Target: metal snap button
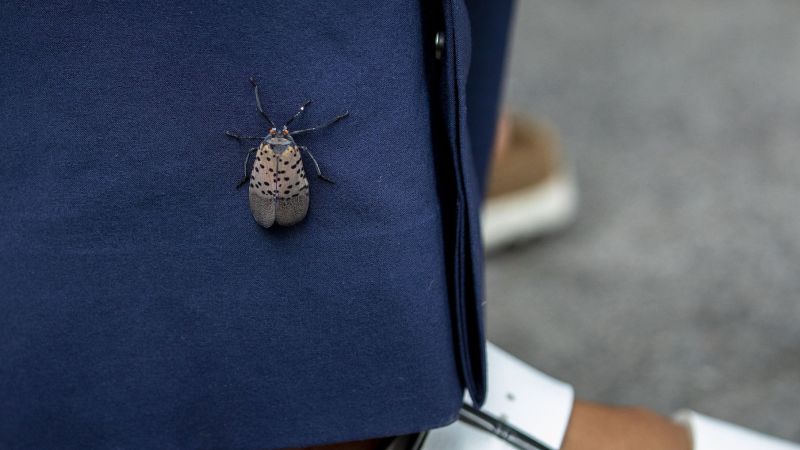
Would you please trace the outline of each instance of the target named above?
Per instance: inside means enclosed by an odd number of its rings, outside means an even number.
[[[444,48],[445,36],[443,32],[437,32],[435,36],[435,57],[437,60],[441,60]]]

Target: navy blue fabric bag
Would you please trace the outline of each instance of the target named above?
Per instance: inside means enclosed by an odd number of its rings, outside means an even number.
[[[466,125],[466,81],[470,55],[469,20],[462,1],[425,2],[352,0],[347,2],[232,2],[76,4],[72,2],[3,3],[0,11],[0,325],[0,448],[283,448],[401,434],[445,425],[455,420],[465,387],[479,403],[484,396],[482,259],[477,218],[482,170],[474,166]],[[348,109],[351,115],[335,126],[297,139],[312,150],[334,185],[310,177],[311,206],[306,220],[293,227],[261,229],[249,213],[246,190],[235,190],[247,148],[223,135],[226,130],[263,135],[268,128],[257,112],[248,79],[253,74],[260,81],[265,109],[281,124],[307,99],[314,101],[294,127],[316,125]],[[443,59],[434,59],[434,33],[445,32]]]

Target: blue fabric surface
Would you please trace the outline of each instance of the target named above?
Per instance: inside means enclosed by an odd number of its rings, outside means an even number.
[[[485,192],[485,183],[487,178],[501,95],[502,81],[504,77],[506,56],[510,34],[510,24],[515,4],[514,0],[465,0],[470,19],[471,29],[472,55],[466,91],[468,110],[467,121],[470,134],[471,146],[480,184],[481,192]]]
[[[482,199],[482,186],[486,171],[484,167],[476,166],[468,123],[468,111],[467,82],[471,59],[472,45],[469,14],[466,4],[459,0],[446,0],[444,9],[447,50],[444,60],[447,129],[455,172],[452,178],[455,194],[454,223],[455,237],[453,269],[454,277],[453,288],[455,299],[453,307],[457,341],[457,349],[462,378],[471,397],[477,405],[482,404],[486,394],[485,334],[483,327],[483,310],[485,303],[485,295],[483,273],[483,248],[481,240],[479,216]]]
[[[67,2],[2,3],[0,16],[0,290],[0,448],[282,448],[398,434],[440,426],[455,420],[465,385],[479,402],[483,395],[482,257],[478,238],[479,172],[472,161],[465,121],[465,87],[470,53],[468,17],[461,0],[444,0],[443,18],[421,11],[426,2],[352,0],[347,2],[194,2],[186,5],[155,2],[79,5]],[[297,139],[310,148],[335,186],[311,178],[311,205],[307,219],[294,227],[263,230],[251,218],[245,190],[235,190],[247,148],[223,136],[225,130],[265,134],[247,79],[252,74],[261,82],[264,106],[276,122],[284,122],[306,98],[314,101],[294,127],[317,125],[347,109],[352,115],[335,126]],[[433,31],[446,28],[449,42],[443,63],[432,60]]]

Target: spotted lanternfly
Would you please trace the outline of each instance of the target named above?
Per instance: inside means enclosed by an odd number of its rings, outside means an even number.
[[[349,112],[340,115],[324,125],[293,131],[288,130],[288,126],[304,112],[310,101],[306,101],[295,115],[288,120],[279,132],[274,123],[264,111],[260,99],[259,87],[254,79],[250,78],[256,100],[258,111],[269,124],[270,128],[267,136],[245,136],[227,131],[227,135],[238,140],[261,140],[259,146],[249,150],[245,160],[245,174],[237,189],[249,181],[249,203],[252,214],[258,224],[268,229],[275,223],[285,226],[293,225],[304,219],[307,213],[309,204],[309,185],[304,169],[301,152],[307,153],[311,158],[319,178],[328,182],[334,182],[322,174],[320,167],[313,155],[306,147],[297,145],[294,136],[328,127],[348,116]],[[250,156],[253,152],[257,152],[251,168],[248,174]]]

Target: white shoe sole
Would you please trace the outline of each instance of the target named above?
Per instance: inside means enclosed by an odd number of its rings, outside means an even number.
[[[574,219],[578,204],[578,192],[574,177],[560,173],[539,185],[487,201],[481,213],[483,242],[485,250],[489,252],[520,242],[560,230]]]

